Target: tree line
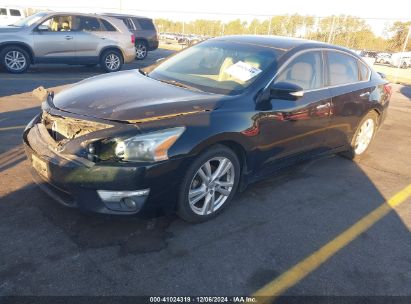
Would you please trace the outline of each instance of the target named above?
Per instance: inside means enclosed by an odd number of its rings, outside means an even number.
[[[385,26],[384,37],[375,35],[370,26],[365,20],[357,17],[345,15],[325,17],[302,16],[297,14],[292,15],[276,16],[263,20],[259,19],[254,19],[249,22],[238,19],[230,21],[225,23],[218,20],[197,19],[189,22],[175,21],[167,19],[155,19],[156,26],[160,32],[165,32],[189,34],[193,34],[213,37],[227,35],[245,34],[268,35],[277,35],[302,38],[332,43],[353,49],[396,52],[401,51],[406,39],[409,29],[411,25],[411,21],[405,22],[397,21],[391,24]],[[411,51],[411,36],[406,49]]]

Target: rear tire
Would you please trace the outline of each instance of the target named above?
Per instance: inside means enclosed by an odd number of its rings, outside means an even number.
[[[352,139],[349,151],[341,152],[340,155],[344,157],[358,162],[368,149],[374,138],[378,127],[379,115],[374,111],[370,111],[364,117],[361,121]]]
[[[17,74],[26,72],[30,65],[30,57],[28,53],[23,48],[16,46],[10,46],[4,48],[0,54],[1,65],[10,73]]]
[[[207,150],[199,155],[189,167],[183,179],[179,192],[177,209],[177,213],[183,220],[194,223],[198,223],[206,221],[216,216],[229,206],[236,191],[238,186],[241,170],[239,161],[237,155],[230,149],[222,145],[216,145]]]
[[[109,50],[104,52],[101,56],[100,61],[100,65],[106,73],[107,72],[115,72],[120,71],[123,65],[123,58],[121,54],[118,50]]]
[[[138,60],[142,60],[146,58],[148,53],[148,44],[144,41],[136,41],[135,45],[136,55],[135,59]]]

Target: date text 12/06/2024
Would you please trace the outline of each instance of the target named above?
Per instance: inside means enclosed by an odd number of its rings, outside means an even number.
[[[242,296],[225,297],[223,296],[197,296],[193,297],[187,296],[175,296],[171,297],[163,296],[157,297],[149,297],[149,303],[260,303],[256,297]]]

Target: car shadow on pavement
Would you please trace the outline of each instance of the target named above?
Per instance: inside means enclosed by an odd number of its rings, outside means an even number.
[[[401,94],[402,94],[407,97],[411,100],[411,86],[409,85],[403,85],[400,90]]]
[[[52,294],[159,295],[196,295],[200,294],[227,295],[250,294],[282,273],[333,239],[386,201],[373,182],[356,163],[337,157],[330,157],[304,163],[281,172],[274,177],[252,185],[244,192],[238,194],[230,208],[213,220],[195,225],[186,223],[173,215],[151,219],[83,214],[78,211],[60,206],[32,184],[27,184],[0,199],[0,254],[3,260],[0,267],[0,294]],[[290,294],[333,295],[353,295],[398,294],[410,292],[411,277],[409,272],[403,272],[411,266],[409,255],[411,247],[410,232],[396,212],[392,212],[361,235],[323,266],[289,291]]]

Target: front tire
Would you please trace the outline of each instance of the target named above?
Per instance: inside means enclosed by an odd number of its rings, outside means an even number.
[[[186,221],[195,223],[204,222],[216,216],[229,206],[238,186],[241,170],[239,161],[237,155],[230,149],[222,145],[216,145],[198,156],[188,169],[184,177],[180,188],[177,209],[177,214]]]
[[[17,74],[26,72],[30,65],[30,59],[29,55],[23,48],[16,46],[11,46],[3,49],[3,50],[0,54],[1,63],[6,70],[10,73]]]
[[[374,138],[377,130],[379,115],[374,111],[370,111],[361,121],[352,139],[350,149],[347,151],[341,153],[342,156],[352,160],[359,161],[364,154],[368,150],[369,146]]]
[[[121,53],[117,50],[108,50],[101,55],[100,62],[101,67],[103,68],[105,72],[115,72],[120,71],[123,65],[123,59]]]

